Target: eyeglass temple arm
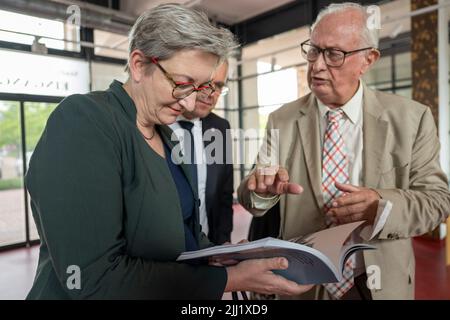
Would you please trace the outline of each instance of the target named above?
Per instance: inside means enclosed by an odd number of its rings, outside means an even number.
[[[168,73],[159,63],[158,58],[154,57],[150,57],[151,62],[157,66],[160,70],[174,82],[173,80]]]
[[[355,49],[357,50],[347,51],[348,52],[341,50],[341,51],[345,53],[343,54],[349,54],[358,52],[371,49],[372,50],[378,50],[377,48],[371,47],[365,47],[367,48]]]
[[[150,57],[151,62],[157,66],[161,71],[172,83],[174,87],[179,86],[177,85],[191,84],[191,82],[176,82],[168,72],[159,64],[158,59],[159,58],[154,57]]]

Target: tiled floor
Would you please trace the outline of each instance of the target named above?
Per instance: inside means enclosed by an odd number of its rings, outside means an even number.
[[[4,190],[0,191],[0,246],[11,244],[11,243],[24,242],[26,238],[25,234],[24,193],[23,189],[13,189],[11,190]],[[30,235],[31,239],[38,239],[36,228],[32,217],[30,220]]]
[[[20,299],[24,299],[32,285],[37,265],[39,250],[39,246],[33,246],[35,247],[8,251],[0,253],[0,300]]]
[[[9,190],[0,191],[0,245],[3,245],[11,243],[24,241],[25,237],[25,232],[24,227],[25,223],[24,206],[24,194],[23,189],[15,189]]]
[[[414,240],[414,246],[416,258],[416,299],[450,299],[450,267],[445,267],[445,247],[443,241],[434,241],[420,238]],[[35,272],[37,263],[39,248],[36,246],[31,248],[16,250],[0,253],[0,300],[9,299],[24,299],[31,286]],[[232,241],[236,242],[246,237],[251,218],[250,214],[236,205],[234,217],[234,230],[232,234]],[[226,294],[223,299],[230,299],[230,295]]]

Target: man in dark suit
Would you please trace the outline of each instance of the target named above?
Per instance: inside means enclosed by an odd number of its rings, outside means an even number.
[[[188,132],[194,143],[188,147],[184,144],[185,148],[192,148],[195,152],[195,163],[194,174],[197,180],[200,202],[200,221],[203,231],[213,243],[220,244],[229,241],[233,225],[233,211],[232,207],[233,195],[233,166],[231,160],[231,146],[226,147],[231,141],[230,132],[226,130],[231,128],[228,121],[211,112],[216,105],[220,96],[227,93],[228,89],[225,85],[228,72],[228,62],[224,62],[217,68],[212,81],[216,91],[209,97],[198,93],[196,103],[195,110],[191,112],[185,112],[171,127],[182,141],[186,139],[184,135]],[[207,147],[214,142],[214,148]],[[210,155],[208,150],[214,150]],[[186,130],[176,130],[181,128]],[[220,137],[218,142],[216,137]]]

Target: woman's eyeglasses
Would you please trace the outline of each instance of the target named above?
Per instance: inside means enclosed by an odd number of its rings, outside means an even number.
[[[210,82],[208,82],[197,87],[191,82],[183,82],[175,81],[170,75],[159,63],[157,58],[153,57],[149,57],[150,61],[158,67],[173,86],[172,96],[176,99],[184,99],[190,95],[194,92],[198,92],[208,97],[212,95],[215,91],[215,89]]]

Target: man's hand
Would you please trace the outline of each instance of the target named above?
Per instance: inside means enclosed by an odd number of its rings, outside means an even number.
[[[289,183],[289,175],[286,169],[278,166],[257,166],[256,170],[253,173],[248,179],[247,184],[247,188],[251,191],[255,192],[263,197],[271,196],[288,193],[291,194],[299,194],[303,192],[303,188],[299,185],[294,183]]]
[[[327,214],[333,223],[342,224],[365,220],[371,225],[373,225],[377,212],[378,202],[381,198],[377,192],[371,189],[347,184],[341,184],[336,182],[336,188],[345,193],[333,201],[332,207]]]

